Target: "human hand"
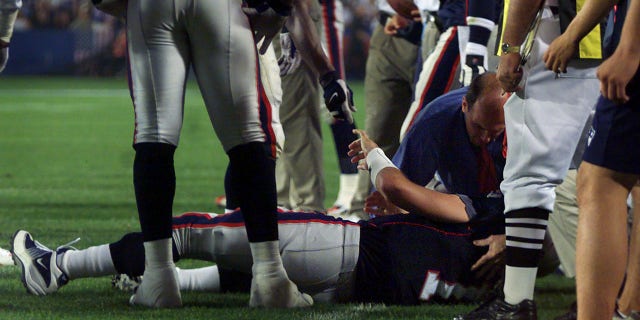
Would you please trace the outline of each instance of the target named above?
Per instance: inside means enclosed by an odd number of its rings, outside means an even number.
[[[485,239],[475,240],[473,243],[474,245],[479,246],[488,246],[488,251],[482,256],[472,265],[471,270],[474,271],[478,269],[487,262],[491,262],[496,263],[504,260],[504,251],[506,247],[506,235],[491,235]]]
[[[473,80],[480,75],[486,72],[486,70],[484,67],[484,57],[480,55],[467,55],[465,64],[462,66],[460,75],[459,79],[460,83],[464,86],[469,86]]]
[[[322,76],[319,83],[322,85],[324,93],[323,95],[326,106],[334,119],[347,121],[350,123],[354,122],[352,112],[356,111],[353,100],[353,94],[351,89],[346,84],[344,80],[339,78],[337,72],[333,71]]]
[[[558,73],[567,73],[566,69],[569,61],[578,49],[578,43],[572,39],[566,34],[562,34],[551,43],[543,56],[543,59],[547,68],[552,71]]]
[[[366,162],[360,160],[366,159],[368,152],[378,147],[378,146],[374,141],[370,139],[366,133],[362,130],[358,129],[354,129],[353,133],[358,135],[359,139],[356,140],[349,144],[349,149],[348,154],[351,158],[351,163],[356,163],[360,162],[358,168],[363,170],[367,170]]]
[[[487,238],[474,241],[474,245],[479,246],[489,246],[487,253],[478,259],[478,261],[470,268],[474,273],[475,284],[480,287],[492,287],[494,284],[502,279],[504,275],[505,261],[506,235],[492,235]]]
[[[297,69],[300,65],[302,61],[301,56],[297,50],[288,32],[280,33],[281,55],[278,60],[278,64],[280,69],[280,76],[285,76],[290,74]]]
[[[8,43],[6,43],[2,41],[0,41],[0,71],[1,73],[4,69],[7,63],[9,56],[9,50]]]
[[[514,92],[520,90],[521,88],[519,84],[522,78],[523,74],[521,63],[522,58],[519,53],[503,53],[500,58],[500,62],[498,66],[497,74],[497,78],[499,81],[501,86],[505,92]]]
[[[600,81],[600,91],[603,96],[604,97],[619,104],[629,101],[629,97],[626,91],[626,87],[637,71],[640,60],[640,56],[636,54],[636,55],[617,49],[611,57],[610,57],[601,64],[597,71],[597,76]]]
[[[365,199],[364,212],[378,216],[384,216],[402,213],[404,211],[399,208],[391,203],[378,191],[374,191]]]
[[[254,40],[256,44],[262,42],[259,48],[259,53],[263,54],[266,52],[274,37],[280,32],[286,21],[287,17],[279,14],[271,7],[261,12],[258,9],[250,7],[243,7],[242,10],[248,16],[254,35]]]
[[[396,35],[399,29],[401,29],[405,28],[409,26],[410,20],[401,16],[397,14],[396,14],[389,18],[388,18],[386,23],[384,27],[384,30],[385,34],[390,35]]]

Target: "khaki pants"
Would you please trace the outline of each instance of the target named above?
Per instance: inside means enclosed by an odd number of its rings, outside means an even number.
[[[278,198],[278,204],[292,209],[303,210],[324,211],[325,187],[323,164],[323,146],[322,142],[320,109],[322,105],[318,77],[304,61],[292,74],[282,77],[283,100],[280,109],[280,118],[285,136],[285,141],[283,151],[276,164],[276,179]],[[318,1],[312,1],[310,13],[319,31],[322,24],[320,6]],[[274,43],[277,56],[281,55],[277,37]]]
[[[377,25],[370,40],[370,48],[366,66],[365,85],[365,131],[384,151],[391,158],[399,146],[399,138],[400,128],[411,104],[413,98],[414,80],[417,54],[420,48],[404,39],[384,34],[382,26]],[[362,212],[365,198],[369,193],[371,186],[368,172],[360,171],[358,179],[358,187],[351,206],[351,212]]]

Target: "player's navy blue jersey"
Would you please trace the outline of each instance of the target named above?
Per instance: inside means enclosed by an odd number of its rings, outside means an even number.
[[[360,302],[379,302],[391,304],[415,304],[428,301],[442,301],[456,296],[456,291],[471,281],[471,266],[487,250],[473,245],[472,241],[476,236],[476,224],[472,223],[451,224],[434,222],[420,215],[408,214],[381,217],[361,222],[360,243],[360,251],[355,273],[354,300]],[[503,210],[504,206],[502,198],[482,198],[473,198],[473,206],[479,211],[484,209],[473,219],[478,221],[478,227],[504,230]]]
[[[450,92],[437,98],[419,113],[415,122],[406,135],[392,160],[395,165],[413,182],[420,185],[426,185],[433,177],[436,170],[448,191],[452,193],[463,194],[473,197],[483,195],[480,191],[478,160],[476,153],[478,148],[472,145],[469,139],[461,106],[462,100],[469,88],[465,87]],[[494,163],[497,183],[501,182],[505,160],[502,154],[502,148],[503,134],[487,145],[488,151]]]

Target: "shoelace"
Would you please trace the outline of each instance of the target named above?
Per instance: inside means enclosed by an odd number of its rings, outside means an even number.
[[[79,236],[78,238],[56,248],[56,252],[61,251],[59,250],[66,249],[77,250],[76,248],[72,246],[74,244],[80,241],[81,239]],[[35,240],[36,244],[40,244],[36,241]]]

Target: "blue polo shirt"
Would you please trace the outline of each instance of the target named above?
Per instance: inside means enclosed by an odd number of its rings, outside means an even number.
[[[472,145],[469,139],[461,106],[462,99],[469,88],[465,87],[450,92],[437,98],[425,107],[418,115],[413,125],[407,133],[392,161],[410,180],[419,185],[426,185],[434,176],[436,170],[448,191],[452,193],[467,195],[471,197],[482,196],[480,190],[478,156],[479,148]],[[502,181],[502,174],[505,162],[502,152],[503,133],[486,147],[495,167],[496,177],[498,184]]]

